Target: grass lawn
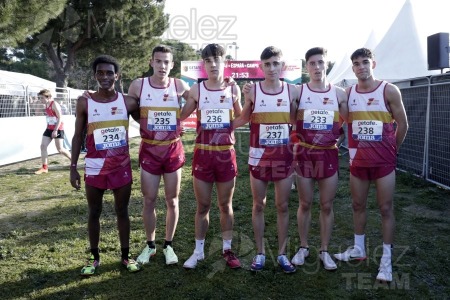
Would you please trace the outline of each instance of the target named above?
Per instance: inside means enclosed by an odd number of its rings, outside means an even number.
[[[309,244],[312,252],[305,265],[292,274],[284,274],[276,264],[277,244],[273,184],[269,185],[266,213],[266,268],[255,275],[248,269],[256,250],[251,222],[252,202],[247,164],[248,146],[248,133],[238,132],[236,148],[238,159],[239,171],[233,203],[235,218],[234,247],[244,267],[236,271],[227,268],[221,256],[222,242],[220,232],[218,208],[214,205],[210,214],[210,224],[205,247],[206,258],[196,269],[188,271],[182,268],[183,262],[191,255],[194,248],[194,218],[196,206],[190,175],[194,134],[190,132],[183,136],[187,158],[183,171],[179,221],[174,241],[174,248],[181,262],[176,266],[166,266],[162,252],[165,226],[165,206],[161,187],[157,211],[157,254],[141,272],[132,274],[119,264],[120,249],[116,227],[112,193],[106,192],[101,222],[102,230],[100,243],[102,263],[97,274],[89,278],[81,278],[79,273],[88,255],[87,224],[87,207],[84,190],[76,191],[69,184],[69,161],[60,155],[50,157],[50,173],[38,176],[33,173],[40,165],[40,158],[0,168],[0,299],[283,299],[309,298],[314,299],[344,298],[349,299],[422,299],[431,298],[446,299],[450,297],[450,288],[447,280],[450,275],[449,251],[450,245],[450,192],[407,174],[398,173],[395,199],[396,229],[394,260],[394,281],[390,284],[378,283],[375,278],[382,249],[380,216],[371,187],[366,236],[368,260],[356,263],[338,263],[338,269],[333,272],[325,271],[317,258],[320,241],[318,223],[319,207],[316,199],[313,208]],[[348,155],[341,158],[339,189],[334,203],[335,223],[329,249],[333,253],[343,251],[354,242],[348,168]],[[134,137],[131,142],[134,184],[129,209],[132,228],[130,250],[136,257],[145,245],[145,236],[141,217],[142,203],[137,155],[140,140]],[[293,257],[299,245],[296,216],[298,205],[297,191],[292,191],[290,201],[290,218],[288,256]]]

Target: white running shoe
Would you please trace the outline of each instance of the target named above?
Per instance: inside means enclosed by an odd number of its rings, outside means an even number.
[[[382,262],[380,263],[379,272],[376,278],[377,280],[385,282],[391,282],[392,280],[392,266],[391,262],[384,263]]]
[[[345,252],[334,254],[334,256],[337,260],[344,261],[360,260],[364,260],[367,258],[364,249],[360,249],[359,247],[355,246],[348,248]]]
[[[155,255],[156,253],[156,248],[150,248],[147,244],[146,246],[139,256],[138,255],[137,261],[139,264],[144,265],[149,263],[150,257]]]
[[[167,265],[176,264],[178,263],[178,258],[173,249],[169,244],[167,247],[163,249],[163,253],[165,257],[165,260]]]
[[[322,262],[325,269],[330,271],[338,269],[337,268],[337,266],[329,254],[328,251],[320,251],[320,252],[319,256]]]
[[[291,262],[292,264],[297,265],[299,266],[304,264],[305,260],[305,258],[309,256],[309,248],[301,247],[300,247],[298,251],[292,259]]]
[[[196,266],[198,262],[204,259],[204,253],[198,253],[194,252],[185,262],[183,266],[184,268],[189,269],[194,269]]]

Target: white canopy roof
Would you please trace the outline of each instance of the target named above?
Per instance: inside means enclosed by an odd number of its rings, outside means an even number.
[[[383,38],[376,46],[368,44],[371,40],[370,36],[365,46],[373,50],[377,64],[374,70],[375,78],[393,81],[425,76],[434,74],[438,74],[438,71],[427,71],[427,58],[424,45],[426,41],[421,41],[419,37],[415,23],[412,4],[407,0],[389,29]],[[343,81],[350,82],[357,81],[351,67],[350,54],[348,57],[334,66],[329,75],[328,79],[331,83],[338,84]],[[335,72],[332,71],[336,68]]]

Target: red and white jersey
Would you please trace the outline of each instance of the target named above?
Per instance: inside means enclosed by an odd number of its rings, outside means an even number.
[[[196,147],[199,148],[209,150],[222,150],[229,149],[235,142],[234,132],[231,127],[231,122],[234,118],[234,102],[232,90],[233,86],[228,86],[224,89],[214,90],[208,89],[203,81],[199,84],[199,91],[197,107],[197,128]]]
[[[47,129],[52,130],[54,130],[56,125],[58,121],[58,118],[56,114],[53,110],[52,107],[54,103],[54,101],[50,101],[48,106],[46,106],[45,110],[47,126]],[[62,130],[64,129],[64,125],[62,121],[61,121],[60,125],[58,129],[58,130]]]
[[[292,160],[292,145],[290,141],[290,111],[291,101],[288,83],[282,82],[282,88],[279,93],[273,94],[264,92],[260,82],[254,85],[255,91],[255,95],[250,122],[250,147],[248,164],[254,166],[272,166],[274,161],[285,161]]]
[[[90,98],[87,99],[87,134],[86,139],[87,153],[85,157],[85,166],[86,175],[105,175],[130,164],[130,160],[128,138],[128,130],[129,122],[127,109],[125,103],[124,97],[121,93],[117,93],[116,98],[107,103],[98,101]]]
[[[296,120],[296,130],[299,141],[313,146],[328,147],[334,147],[340,134],[339,115],[339,106],[336,87],[332,85],[325,91],[315,91],[310,88],[308,84],[303,84]]]
[[[351,87],[348,100],[349,113],[348,134],[348,138],[350,161],[351,166],[362,167],[396,166],[396,140],[394,124],[394,120],[385,98],[385,90],[388,82],[382,81],[373,91],[367,92],[358,92],[358,85]]]
[[[181,130],[180,121],[180,99],[177,92],[176,81],[174,78],[169,78],[169,83],[165,88],[151,86],[150,77],[142,79],[142,83],[140,97],[140,133],[142,138],[148,143],[157,145],[171,143],[180,137]]]

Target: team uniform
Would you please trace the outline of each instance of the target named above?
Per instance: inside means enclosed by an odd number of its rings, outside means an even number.
[[[87,134],[86,139],[87,153],[85,157],[85,180],[86,184],[102,189],[116,189],[126,185],[132,181],[131,160],[130,161],[128,138],[128,129],[129,123],[127,110],[124,97],[121,93],[117,93],[115,99],[107,103],[99,102],[94,99],[87,98]]]
[[[54,101],[50,101],[48,106],[46,106],[45,110],[47,125],[46,129],[43,134],[43,136],[46,136],[52,138],[52,132],[53,132],[58,121],[58,118],[56,114],[53,110],[52,108]],[[59,127],[57,130],[57,134],[56,138],[61,139],[63,139],[65,134],[64,131],[64,124],[65,123],[61,122]]]
[[[348,134],[348,138],[350,161],[350,170],[351,174],[363,180],[373,180],[384,177],[389,174],[395,169],[397,148],[394,124],[394,120],[385,98],[385,90],[388,83],[383,80],[373,91],[362,93],[358,92],[358,85],[351,87],[348,100],[349,113]]]
[[[139,159],[141,168],[147,172],[156,175],[160,175],[174,172],[183,166],[185,162],[185,156],[183,146],[180,137],[181,130],[180,121],[180,99],[177,92],[176,81],[174,78],[169,78],[169,84],[165,88],[151,86],[150,78],[146,78],[142,80],[140,96],[140,132],[142,140],[139,153]]]
[[[231,180],[237,176],[237,169],[236,154],[233,146],[235,142],[234,132],[231,127],[231,122],[234,118],[233,86],[229,86],[223,89],[215,90],[211,90],[207,88],[204,82],[199,84],[199,91],[197,107],[197,134],[192,166],[192,175],[203,181],[210,182],[226,182]]]
[[[254,178],[265,181],[277,181],[289,177],[292,173],[293,149],[293,145],[290,139],[290,108],[291,102],[289,90],[289,85],[283,82],[281,92],[274,94],[270,94],[266,93],[262,90],[261,83],[255,84],[255,95],[250,122],[250,141],[249,158],[248,162],[250,172]]]
[[[330,84],[327,91],[315,91],[311,89],[308,84],[303,84],[297,115],[296,128],[299,144],[296,148],[295,158],[296,164],[296,171],[298,175],[307,178],[323,179],[333,176],[338,170],[338,150],[336,146],[336,140],[340,137],[339,111],[339,106],[336,87]]]

